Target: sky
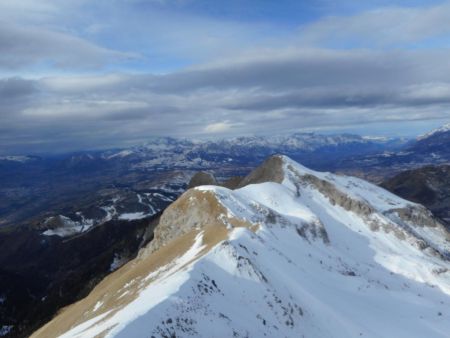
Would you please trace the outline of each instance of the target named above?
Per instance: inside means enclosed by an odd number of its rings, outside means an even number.
[[[378,136],[413,136],[450,122],[450,1],[324,0],[209,0],[1,0],[0,5],[0,154],[16,154],[121,147],[142,143],[155,136],[198,138],[218,138],[251,135],[266,135],[296,132],[339,133],[345,132]]]

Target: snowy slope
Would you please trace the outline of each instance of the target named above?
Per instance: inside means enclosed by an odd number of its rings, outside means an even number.
[[[450,289],[449,234],[423,207],[403,200],[378,187],[358,179],[312,171],[284,157],[276,157],[269,160],[247,180],[249,184],[235,191],[213,186],[204,186],[189,190],[164,212],[153,241],[137,258],[106,278],[88,297],[70,307],[48,324],[35,333],[35,337],[248,337],[448,337],[450,330]]]
[[[160,178],[156,184],[144,189],[135,190],[129,189],[107,191],[103,197],[100,193],[98,198],[88,205],[66,215],[60,214],[46,217],[41,224],[40,227],[46,230],[41,233],[45,236],[51,236],[68,237],[82,233],[112,220],[131,221],[151,217],[157,214],[177,198],[185,189],[186,183],[189,179],[189,173],[182,172],[170,176],[170,181],[166,182]]]
[[[450,123],[448,123],[444,125],[429,132],[425,134],[419,136],[417,139],[419,141],[426,139],[436,134],[450,131]]]

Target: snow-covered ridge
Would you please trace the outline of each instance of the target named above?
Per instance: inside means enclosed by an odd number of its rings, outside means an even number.
[[[291,133],[293,134],[266,136],[249,136],[215,140],[201,140],[179,139],[168,137],[155,138],[145,144],[127,149],[123,149],[115,151],[107,151],[100,156],[108,160],[121,159],[129,157],[145,158],[149,161],[139,166],[152,166],[168,162],[180,165],[188,165],[202,164],[206,161],[194,156],[191,155],[204,153],[209,154],[219,152],[225,154],[230,154],[257,151],[261,151],[265,150],[268,154],[283,151],[313,151],[325,147],[337,147],[352,144],[358,144],[362,145],[375,144],[381,145],[394,141],[395,139],[384,137],[378,137],[362,136],[350,134],[341,134],[325,135],[313,133]]]
[[[417,140],[420,141],[430,137],[436,134],[450,131],[450,123],[448,123],[444,125],[418,137],[417,136]]]
[[[362,180],[312,171],[285,157],[274,157],[246,178],[247,185],[234,191],[216,186],[203,186],[188,190],[163,213],[153,242],[140,253],[138,258],[107,277],[88,297],[68,308],[51,322],[35,333],[35,337],[190,337],[447,337],[450,330],[450,262],[445,256],[449,249],[449,233],[421,206],[404,200]]]
[[[0,161],[7,161],[24,163],[32,160],[34,158],[27,156],[18,156],[10,155],[8,156],[0,156]]]

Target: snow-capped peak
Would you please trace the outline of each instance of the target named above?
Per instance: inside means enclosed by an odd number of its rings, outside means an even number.
[[[418,137],[417,138],[418,141],[426,139],[436,134],[450,131],[450,123],[447,123],[440,127],[429,132]]]
[[[140,252],[139,257],[110,275],[92,291],[88,297],[71,306],[32,336],[37,337],[57,336],[70,337],[302,337],[447,337],[450,330],[450,265],[449,261],[450,233],[422,206],[406,201],[363,180],[313,171],[284,156],[272,156],[245,178],[239,189],[231,190],[216,186],[201,186],[188,190],[163,213],[152,242]]]
[[[0,156],[0,161],[7,161],[24,163],[32,160],[32,157],[27,156],[23,156],[15,155],[17,156],[11,155],[7,156]]]

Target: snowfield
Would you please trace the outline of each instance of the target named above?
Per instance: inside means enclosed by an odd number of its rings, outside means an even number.
[[[179,228],[194,226],[154,251],[143,252],[137,259],[113,273],[85,299],[69,308],[32,336],[39,337],[59,336],[64,337],[350,337],[450,337],[450,234],[421,206],[404,200],[378,187],[359,179],[312,171],[285,157],[277,157],[282,164],[283,179],[248,185],[233,191],[222,187],[204,186],[189,190],[180,199],[179,206],[184,198],[190,207],[185,211],[191,215],[187,221],[173,225]],[[193,238],[186,250],[180,250],[170,262],[153,265],[163,254],[180,247],[191,234]],[[201,223],[207,210],[215,210],[217,223]],[[178,215],[175,202],[162,216],[175,220]],[[195,207],[206,201],[210,209]],[[224,233],[222,238],[214,232]],[[154,268],[142,268],[150,264]]]

